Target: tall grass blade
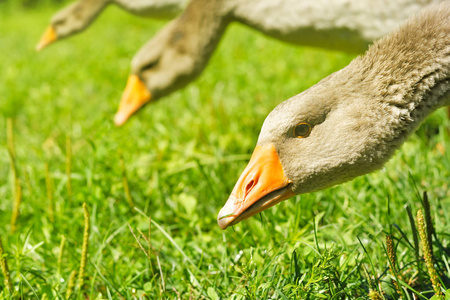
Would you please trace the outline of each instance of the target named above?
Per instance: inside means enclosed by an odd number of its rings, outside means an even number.
[[[71,179],[72,159],[72,150],[71,139],[68,135],[66,138],[66,174],[67,180],[66,184],[67,190],[67,194],[70,201],[72,198],[72,183]]]
[[[84,280],[86,268],[88,252],[89,248],[90,223],[90,217],[88,209],[86,203],[83,203],[84,221],[84,232],[83,237],[82,252],[79,272],[78,277],[78,289],[81,293],[84,283]]]
[[[54,222],[55,210],[55,205],[53,195],[53,186],[51,177],[49,169],[49,165],[47,162],[45,165],[45,179],[46,187],[47,197],[49,204],[49,218],[52,223]]]
[[[434,261],[433,256],[427,235],[427,231],[422,210],[417,211],[417,220],[419,232],[420,239],[421,241],[423,254],[426,264],[432,285],[435,292],[435,296],[440,300],[445,300],[441,291],[441,285],[435,268],[433,262]]]
[[[0,237],[0,266],[4,279],[4,284],[6,288],[12,296],[14,292],[11,279],[6,257],[6,254],[3,247],[1,234]]]
[[[17,228],[17,221],[19,217],[20,211],[20,207],[22,200],[22,192],[21,183],[20,181],[17,177],[15,180],[15,187],[13,207],[11,218],[11,233],[15,232]]]

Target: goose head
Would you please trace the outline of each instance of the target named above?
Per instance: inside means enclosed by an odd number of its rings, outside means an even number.
[[[227,202],[219,213],[218,222],[220,227],[224,229],[295,195],[320,190],[341,183],[379,168],[389,158],[397,143],[385,144],[383,134],[388,128],[381,119],[390,113],[367,101],[360,101],[363,96],[361,91],[353,90],[343,82],[335,82],[337,73],[308,90],[284,102],[275,108],[264,121],[256,147],[248,165],[237,182]]]
[[[185,86],[193,80],[201,71],[206,62],[198,64],[192,49],[184,37],[185,33],[172,22],[158,33],[155,37],[142,47],[134,57],[131,64],[131,75],[130,75],[120,103],[118,111],[115,116],[115,123],[118,127],[123,124],[137,111],[145,105],[171,93],[172,92]]]
[[[115,124],[119,126],[123,124],[137,111],[145,105],[184,87],[198,77],[207,64],[230,20],[229,9],[228,1],[202,1],[191,1],[182,14],[159,31],[156,36],[141,48],[132,60],[130,76],[115,117]]]
[[[264,121],[255,149],[248,165],[238,180],[228,200],[219,213],[218,224],[224,229],[295,195],[317,191],[349,180],[380,168],[392,155],[430,112],[442,106],[450,105],[450,9],[449,3],[429,9],[418,18],[414,18],[403,27],[370,47],[366,54],[353,60],[347,67],[331,75],[304,92],[287,100],[276,107]]]
[[[68,37],[82,31],[89,26],[94,19],[108,3],[108,1],[100,1],[96,0],[94,1],[79,1],[71,4],[55,14],[52,18],[50,24],[45,31],[36,47],[36,50],[41,50],[47,46],[58,40]]]

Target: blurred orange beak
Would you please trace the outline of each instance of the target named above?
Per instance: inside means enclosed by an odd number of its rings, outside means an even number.
[[[218,217],[218,223],[221,228],[225,229],[229,226],[234,225],[278,203],[295,195],[289,188],[289,185],[292,181],[285,176],[279,157],[273,144],[269,144],[264,146],[256,146],[248,165],[241,175],[225,205],[220,211]]]
[[[121,126],[139,109],[151,99],[151,95],[144,84],[137,75],[130,75],[125,89],[122,96],[118,111],[115,116],[114,121],[117,126]]]
[[[41,38],[37,46],[36,45],[36,50],[39,51],[45,47],[52,43],[58,39],[57,35],[53,27],[51,26],[49,26],[44,33]]]

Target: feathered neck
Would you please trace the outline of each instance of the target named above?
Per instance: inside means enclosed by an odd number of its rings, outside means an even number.
[[[450,89],[450,24],[449,13],[442,13],[432,10],[408,21],[408,23],[399,30],[375,43],[364,56],[360,57],[352,62],[349,67],[358,70],[357,79],[364,83],[370,84],[375,97],[395,110],[400,110],[404,114],[409,114],[420,121],[433,110],[449,104],[447,94]],[[448,6],[440,5],[439,10],[449,10]]]

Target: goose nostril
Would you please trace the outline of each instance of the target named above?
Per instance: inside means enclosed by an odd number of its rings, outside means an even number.
[[[256,184],[255,180],[251,180],[246,186],[245,191],[246,196],[252,189],[255,185]]]

